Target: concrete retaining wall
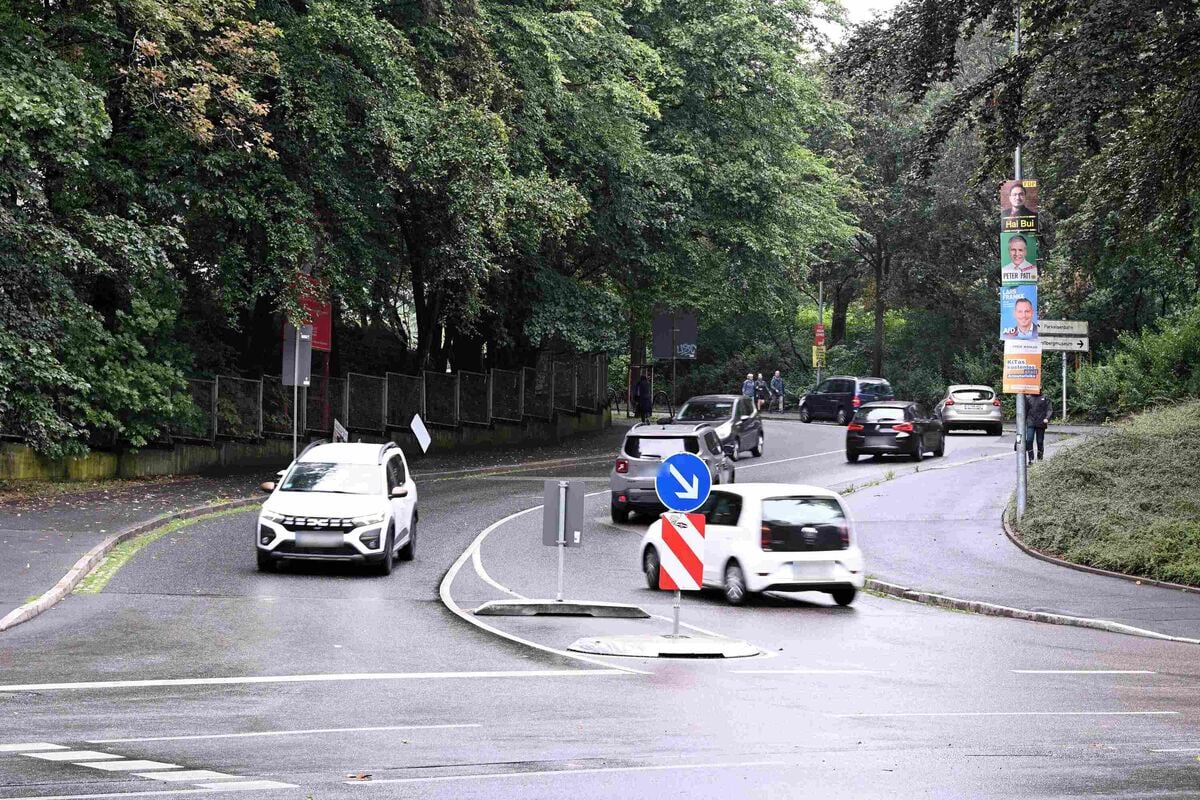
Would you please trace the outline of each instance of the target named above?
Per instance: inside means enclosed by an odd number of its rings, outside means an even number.
[[[44,458],[23,444],[10,442],[0,444],[0,480],[62,480],[81,481],[202,473],[229,467],[286,466],[291,460],[292,444],[290,439],[266,439],[258,442],[220,442],[214,445],[178,444],[169,449],[147,449],[118,453],[94,451],[85,456],[62,459]],[[582,434],[600,431],[612,425],[610,410],[574,415],[557,415],[551,420],[527,420],[521,423],[496,422],[489,426],[464,426],[456,428],[431,428],[431,452],[466,451],[524,444],[550,444]],[[410,432],[395,432],[391,438],[403,446],[411,461],[419,460],[420,450]],[[383,441],[380,437],[362,436],[362,441]],[[360,438],[352,432],[352,439]]]

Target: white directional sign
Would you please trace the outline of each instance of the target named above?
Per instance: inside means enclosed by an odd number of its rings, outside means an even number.
[[[1040,340],[1042,351],[1049,351],[1078,352],[1089,352],[1089,340],[1085,337],[1069,337],[1053,336],[1049,337],[1043,336]]]
[[[1084,321],[1052,320],[1040,319],[1038,323],[1038,329],[1040,337],[1053,336],[1076,337],[1088,337],[1088,322]]]

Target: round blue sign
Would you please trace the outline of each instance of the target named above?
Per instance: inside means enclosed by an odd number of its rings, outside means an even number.
[[[691,453],[678,453],[665,460],[656,473],[655,487],[658,498],[667,509],[674,511],[687,512],[696,509],[706,501],[711,489],[711,479],[708,468],[703,460]]]

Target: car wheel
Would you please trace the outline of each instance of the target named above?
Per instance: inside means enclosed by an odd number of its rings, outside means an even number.
[[[736,478],[736,474],[735,470],[731,469],[729,475],[728,483],[732,484],[735,483]]]
[[[623,524],[629,522],[630,513],[629,509],[614,502],[611,505],[611,518],[614,523]]]
[[[417,520],[414,514],[410,527],[410,534],[409,541],[399,550],[399,559],[403,561],[412,561],[415,557],[415,550],[417,538]]]
[[[924,444],[921,438],[918,438],[913,452],[911,455],[912,460],[919,462],[923,461],[925,449]]]
[[[748,593],[742,568],[735,562],[731,562],[725,567],[723,592],[726,600],[730,605],[741,605],[746,602]]]
[[[738,461],[740,453],[740,441],[735,437],[733,441],[733,447],[728,456],[730,460],[734,462]]]
[[[936,457],[942,457],[945,451],[946,437],[944,431],[939,438],[938,444],[932,453]]]
[[[800,420],[804,423],[810,423],[812,419],[811,414],[806,407],[801,407],[799,414]]]
[[[376,573],[382,576],[387,576],[391,574],[394,566],[394,536],[393,531],[389,529],[387,536],[382,559],[376,563]]]
[[[1001,436],[1003,433],[1003,425],[993,426],[993,427],[989,429],[988,433],[993,436]]]
[[[270,553],[259,549],[256,553],[257,561],[257,568],[259,572],[270,573],[277,571],[277,561]]]
[[[833,600],[840,606],[849,606],[855,599],[858,590],[853,586],[839,586],[830,591]]]
[[[857,451],[847,450],[845,455],[846,459],[849,463],[856,463],[859,459],[860,455]]]
[[[660,563],[658,554],[654,547],[647,547],[643,557],[643,570],[646,580],[648,588],[653,589],[659,589],[660,575]]]
[[[839,408],[837,412],[836,422],[839,426],[843,426],[847,424],[848,418],[847,411],[843,408]]]
[[[762,457],[765,450],[765,439],[764,434],[760,432],[758,436],[756,447],[751,451],[754,457]]]

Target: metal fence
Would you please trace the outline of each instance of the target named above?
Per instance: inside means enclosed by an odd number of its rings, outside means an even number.
[[[546,369],[523,368],[523,380],[524,416],[549,420],[553,414],[553,398],[552,375],[550,371]]]
[[[596,359],[592,357],[585,357],[576,362],[576,408],[594,411],[600,404],[597,389],[599,378]]]
[[[460,371],[458,375],[458,401],[459,421],[464,424],[489,425],[491,421],[488,392],[488,374]]]
[[[261,438],[263,426],[262,381],[226,376],[218,376],[216,380],[217,403],[216,408],[216,436],[237,439]]]
[[[524,412],[523,395],[524,385],[521,372],[493,369],[490,371],[489,390],[489,401],[490,415],[492,419],[520,422]]]
[[[566,412],[574,412],[577,407],[576,365],[574,361],[557,360],[553,360],[553,409]]]
[[[330,435],[335,418],[340,421],[346,419],[345,410],[345,379],[329,378],[314,376],[307,392],[305,417],[307,431]]]
[[[170,433],[175,439],[210,442],[216,438],[217,400],[216,380],[190,379],[187,382],[189,395],[193,407],[185,418],[172,426]]]
[[[458,373],[423,372],[425,395],[424,403],[426,411],[425,421],[435,425],[454,427],[458,425],[459,417]]]
[[[263,394],[263,407],[262,411],[263,427],[262,431],[264,435],[274,435],[291,436],[293,432],[293,418],[292,411],[294,394],[293,387],[283,385],[281,376],[264,376],[262,380]],[[299,387],[297,391],[300,411],[298,430],[305,431],[306,387]]]
[[[352,373],[346,375],[345,428],[358,430],[382,432],[386,429],[387,379],[383,377]]]
[[[387,425],[392,428],[409,429],[414,415],[426,416],[424,401],[424,381],[422,375],[409,375],[388,372],[386,376],[387,384]]]

